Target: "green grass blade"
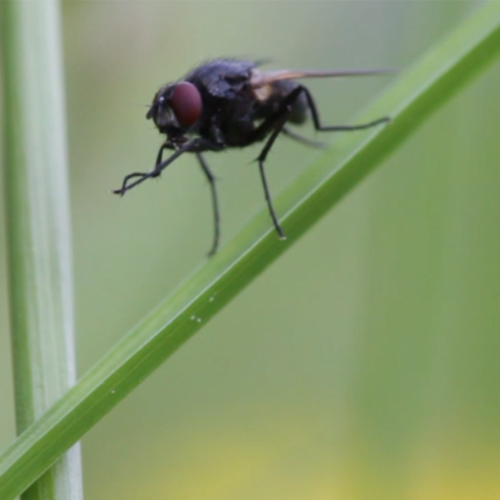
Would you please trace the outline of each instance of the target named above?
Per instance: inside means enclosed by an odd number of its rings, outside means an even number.
[[[135,328],[95,366],[51,409],[12,444],[0,458],[0,499],[11,500],[47,469],[59,455],[78,439],[241,290],[294,242],[386,156],[399,146],[424,119],[443,104],[461,87],[496,57],[500,48],[500,3],[492,2],[469,19],[450,36],[436,46],[418,63],[400,78],[397,83],[359,118],[360,122],[389,114],[393,119],[390,124],[365,133],[338,135],[333,148],[328,150],[276,199],[276,207],[288,236],[287,242],[278,241],[266,211],[262,212],[223,250],[200,269]]]
[[[3,4],[2,59],[4,72],[5,198],[8,227],[8,255],[10,310],[15,390],[17,432],[21,433],[46,412],[76,381],[76,362],[74,352],[73,291],[71,271],[71,247],[65,123],[59,4],[57,0],[41,2],[8,1]],[[79,446],[75,446],[62,457],[23,494],[23,500],[61,500],[71,498],[77,500],[82,497],[81,463]]]

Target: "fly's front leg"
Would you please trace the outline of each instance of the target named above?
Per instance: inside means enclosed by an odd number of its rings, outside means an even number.
[[[127,191],[150,178],[158,177],[165,168],[181,155],[185,152],[189,150],[189,142],[188,144],[179,149],[166,160],[159,163],[149,172],[145,173],[137,172],[127,175],[123,180],[121,188],[111,191],[115,194],[124,195],[126,191]],[[158,157],[161,158],[162,149],[161,148]],[[138,178],[132,182],[129,180]]]
[[[121,188],[111,191],[115,194],[124,195],[126,191],[137,185],[142,182],[148,178],[152,178],[160,176],[161,171],[168,165],[162,165],[162,161],[163,153],[165,149],[174,149],[173,145],[167,142],[166,142],[161,145],[156,158],[155,167],[149,172],[135,172],[128,175],[124,177]],[[170,163],[174,160],[180,155],[173,154],[174,158],[170,157],[167,161]],[[131,179],[134,179],[137,178],[137,180],[130,183]]]
[[[223,149],[223,146],[201,138],[197,138],[185,143],[181,146],[168,158],[162,161],[163,149],[173,149],[174,147],[171,143],[167,142],[162,145],[157,156],[157,162],[154,168],[149,172],[143,173],[137,172],[127,175],[122,182],[122,187],[111,191],[115,194],[124,195],[126,191],[127,191],[150,178],[158,177],[164,169],[185,152],[201,152],[209,150],[218,150]],[[130,180],[137,178],[134,182],[129,182]]]
[[[161,145],[156,158],[155,164],[155,168],[162,163],[163,156],[163,152],[167,149],[173,150],[176,148],[170,142],[166,141]]]

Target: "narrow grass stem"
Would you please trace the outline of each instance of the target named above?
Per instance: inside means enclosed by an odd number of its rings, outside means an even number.
[[[15,390],[16,425],[19,435],[39,419],[76,381],[74,343],[69,206],[67,170],[66,133],[59,10],[58,0],[48,0],[41,2],[9,1],[3,3],[2,54],[4,83],[5,181],[5,195],[7,226],[10,314]],[[76,444],[22,494],[23,500],[61,500],[82,498],[80,449]]]

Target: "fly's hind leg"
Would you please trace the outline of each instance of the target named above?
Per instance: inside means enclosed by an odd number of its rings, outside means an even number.
[[[315,103],[311,94],[306,87],[300,86],[300,87],[305,95],[306,96],[307,104],[311,112],[312,117],[315,129],[319,131],[352,131],[361,130],[373,127],[382,123],[390,122],[390,117],[383,117],[368,123],[361,124],[355,125],[333,126],[322,126],[317,109]]]
[[[282,128],[282,133],[290,138],[307,146],[315,148],[325,148],[326,144],[325,143],[308,138],[299,134],[285,126]]]

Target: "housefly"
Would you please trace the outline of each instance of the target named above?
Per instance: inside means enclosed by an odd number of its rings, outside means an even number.
[[[146,115],[166,137],[158,152],[154,168],[148,172],[134,172],[124,177],[121,188],[112,191],[120,196],[147,179],[158,177],[164,169],[186,152],[195,154],[202,170],[210,184],[215,228],[213,242],[209,255],[215,254],[219,243],[220,221],[215,178],[202,153],[210,151],[221,151],[230,147],[243,147],[265,140],[262,150],[257,158],[266,201],[275,228],[280,238],[285,240],[285,235],[274,210],[264,168],[265,160],[277,137],[282,133],[293,139],[309,145],[319,144],[288,129],[288,124],[302,124],[310,116],[316,131],[352,131],[366,129],[388,121],[387,116],[371,122],[357,125],[333,126],[322,126],[316,105],[309,90],[295,79],[322,77],[344,77],[383,74],[386,70],[314,71],[283,70],[263,72],[258,62],[232,59],[217,59],[200,65],[189,73],[181,80],[163,85],[155,95]],[[168,158],[162,159],[166,149],[174,151]]]

